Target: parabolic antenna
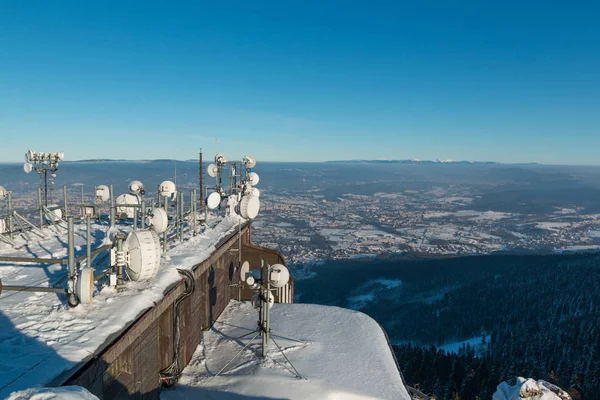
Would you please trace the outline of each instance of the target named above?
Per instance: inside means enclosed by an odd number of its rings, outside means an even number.
[[[271,266],[270,283],[272,287],[280,288],[284,286],[288,283],[290,276],[289,271],[284,265],[280,264],[275,264]]]
[[[248,261],[245,261],[242,265],[240,271],[240,280],[243,282],[247,281],[246,280],[247,274],[249,273],[250,269],[250,265]]]
[[[131,194],[136,195],[140,194],[144,195],[144,187],[143,183],[137,180],[134,180],[130,182],[129,186],[129,190]]]
[[[110,190],[108,186],[104,185],[101,185],[96,187],[95,192],[96,200],[102,202],[106,202],[110,197]]]
[[[129,207],[127,206],[139,205],[140,200],[137,196],[130,194],[123,194],[118,196],[116,200],[116,206],[117,204],[116,211],[117,215],[122,218],[133,219],[135,216],[135,207]],[[123,205],[120,207],[118,206]]]
[[[250,219],[254,219],[258,215],[260,208],[260,200],[256,197],[248,196],[244,196],[241,201],[240,206],[240,214],[243,218]]]
[[[4,233],[8,231],[7,226],[5,219],[0,219],[0,234]]]
[[[215,156],[215,164],[220,165],[221,165],[225,164],[227,160],[226,159],[225,155],[221,153],[217,153]]]
[[[255,292],[252,297],[251,300],[252,304],[255,309],[259,309],[260,307],[260,294],[257,292]],[[274,297],[272,293],[269,293],[269,300],[266,306],[270,309],[274,303]]]
[[[0,201],[4,200],[8,194],[8,191],[2,186],[0,186]]]
[[[252,155],[245,155],[247,156],[243,157],[242,161],[246,167],[247,168],[254,168],[256,165],[256,160],[254,156]]]
[[[94,270],[89,267],[83,267],[79,272],[77,279],[76,286],[75,290],[81,304],[90,304],[93,298],[94,280]]]
[[[256,186],[259,182],[259,176],[258,174],[254,172],[250,172],[247,176],[247,182],[252,186]]]
[[[24,164],[23,168],[25,173],[29,173],[33,170],[33,166],[32,164],[27,162],[27,163]]]
[[[159,186],[159,190],[160,196],[165,197],[170,197],[174,195],[176,191],[176,187],[174,183],[171,181],[166,180],[168,181],[163,181]]]
[[[208,197],[206,201],[206,204],[208,208],[212,210],[217,208],[221,202],[221,195],[217,192],[212,192]]]
[[[163,233],[167,230],[168,226],[168,216],[166,211],[162,208],[153,208],[151,212],[151,216],[147,217],[146,220],[147,225],[151,227],[156,233]]]
[[[125,252],[127,260],[127,273],[130,279],[134,281],[151,279],[155,276],[160,266],[161,248],[160,242],[157,233],[152,230],[137,230],[131,232],[124,243],[123,248]]]
[[[245,195],[259,198],[260,196],[260,190],[254,187],[249,187],[246,191]]]
[[[218,167],[214,164],[210,164],[207,168],[207,173],[210,177],[214,178],[217,176],[218,172]]]
[[[50,212],[51,213],[47,214],[46,219],[53,222],[57,222],[61,220],[63,215],[62,210],[58,207],[60,206],[53,204],[55,205],[49,205],[48,208]]]

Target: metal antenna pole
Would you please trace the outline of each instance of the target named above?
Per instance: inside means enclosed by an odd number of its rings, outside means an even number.
[[[65,218],[68,214],[68,206],[67,193],[67,189],[66,185],[63,185],[63,194],[64,200]]]
[[[195,189],[191,191],[190,196],[191,197],[190,202],[190,214],[192,218],[192,224],[193,234],[195,237],[196,233],[196,221],[197,217],[196,212],[196,191]]]
[[[142,198],[141,205],[141,210],[140,225],[141,229],[144,229],[145,227],[146,206],[145,202]]]
[[[81,204],[84,204],[84,186],[85,185],[81,184]]]
[[[202,148],[200,148],[199,157],[199,179],[200,197],[199,201],[200,209],[200,211],[203,204],[203,157]]]
[[[167,248],[167,234],[168,228],[163,234],[163,252],[166,252]],[[164,207],[165,211],[167,214],[167,221],[168,219],[168,196],[165,196],[164,199]]]
[[[68,285],[67,294],[68,292],[69,305],[76,306],[78,302],[77,303],[75,292],[76,267],[74,251],[74,228],[73,217],[67,217],[68,227]]]
[[[88,216],[86,216],[86,229],[87,227],[86,236],[86,245],[87,243],[86,252],[86,265],[89,269],[91,266],[91,218],[88,214]]]
[[[48,204],[48,190],[47,173],[47,169],[44,169],[44,204],[47,208]]]
[[[179,202],[178,206],[179,210],[179,237],[181,243],[183,241],[183,237],[184,217],[184,196],[183,192],[180,192],[179,197]]]
[[[38,188],[38,205],[39,211],[40,227],[40,231],[43,227],[43,216],[42,197],[42,190],[41,188],[42,187]]]
[[[116,219],[115,212],[114,202],[113,191],[113,187],[112,183],[109,187],[110,197],[110,227],[113,227],[115,224],[115,217]]]
[[[14,238],[14,232],[13,215],[12,196],[12,192],[10,191],[9,190],[7,194],[8,198],[8,226],[10,238],[12,241]]]

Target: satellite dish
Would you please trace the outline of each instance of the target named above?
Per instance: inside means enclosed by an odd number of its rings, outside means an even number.
[[[218,172],[218,167],[214,164],[210,164],[207,168],[207,173],[210,177],[214,178],[217,176]]]
[[[280,264],[276,264],[271,266],[270,281],[271,286],[278,288],[285,286],[289,281],[290,275],[289,271],[284,265]]]
[[[157,233],[163,233],[167,230],[168,226],[168,216],[166,211],[162,208],[153,208],[151,212],[151,216],[146,219],[146,223]]]
[[[159,186],[159,192],[162,197],[172,197],[176,192],[176,188],[175,184],[171,181],[166,181],[162,182]]]
[[[104,185],[101,185],[96,187],[95,192],[96,200],[100,201],[101,202],[106,202],[110,197],[110,190],[108,186]]]
[[[221,202],[221,195],[217,192],[212,192],[208,197],[206,201],[206,204],[208,208],[212,210],[217,208]]]
[[[246,189],[245,195],[259,198],[260,196],[260,190],[254,187],[250,187]]]
[[[256,160],[253,155],[246,155],[242,160],[246,168],[254,168],[256,164]]]
[[[153,278],[157,273],[160,266],[161,248],[160,241],[157,233],[152,230],[137,230],[131,232],[128,236],[123,245],[127,260],[126,268],[129,278],[133,281],[141,281]]]
[[[250,265],[248,261],[245,261],[242,265],[240,271],[240,280],[243,282],[245,282],[248,274],[250,270]]]
[[[240,214],[243,218],[250,219],[254,219],[258,215],[260,208],[260,200],[256,197],[248,196],[244,196],[240,204]]]
[[[117,204],[116,211],[117,215],[122,218],[133,219],[135,216],[135,207],[126,207],[132,205],[139,205],[140,201],[139,197],[131,194],[123,194],[118,196],[116,200],[116,206]],[[120,208],[119,205],[124,205]]]
[[[0,201],[4,200],[7,196],[8,195],[8,191],[2,186],[0,186]]]
[[[141,194],[141,195],[145,194],[144,187],[143,183],[137,180],[134,180],[130,182],[129,186],[129,190],[131,194],[136,195]]]
[[[32,164],[27,162],[27,163],[24,164],[23,168],[25,173],[29,173],[33,170],[33,166]]]
[[[221,153],[217,153],[215,157],[215,164],[220,165],[222,165],[226,163],[227,161],[225,155]]]
[[[256,186],[259,182],[259,176],[258,174],[254,172],[250,172],[247,176],[247,180],[248,184],[252,186]]]
[[[80,303],[84,304],[88,304],[92,303],[93,296],[94,282],[94,270],[90,267],[86,266],[80,270],[77,278],[76,287],[76,294],[79,299]]]

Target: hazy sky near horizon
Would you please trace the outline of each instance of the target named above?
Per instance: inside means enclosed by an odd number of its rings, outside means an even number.
[[[25,150],[64,151],[67,159],[108,158],[195,158],[199,148],[212,155],[217,136],[220,150],[235,159],[252,152],[261,161],[315,161],[349,159],[458,159],[559,164],[600,164],[600,3],[589,1],[429,1],[281,1],[266,2],[66,1],[2,1],[0,10],[0,161],[20,161]]]

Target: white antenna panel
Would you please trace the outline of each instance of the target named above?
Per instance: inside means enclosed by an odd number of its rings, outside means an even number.
[[[5,219],[0,219],[0,234],[4,233],[8,231],[7,227],[7,223],[6,223]]]
[[[259,198],[260,196],[260,190],[254,187],[249,187],[246,191],[245,195]]]
[[[214,178],[217,176],[218,172],[218,167],[214,164],[210,164],[207,168],[207,173],[210,177]]]
[[[260,202],[258,198],[249,196],[244,196],[240,204],[240,214],[243,218],[250,219],[254,219],[258,215],[260,208]]]
[[[140,200],[137,196],[130,194],[123,194],[118,196],[116,200],[116,213],[122,218],[133,219],[135,216],[135,207],[119,207],[119,205],[127,206],[128,205],[139,205]]]
[[[276,264],[272,266],[271,265],[270,282],[271,286],[278,288],[285,286],[289,281],[290,275],[289,271],[284,265],[280,264]]]
[[[26,153],[27,159],[27,161],[31,161],[33,160],[35,156],[35,152],[34,152],[30,150]]]
[[[250,269],[250,265],[248,261],[245,261],[242,265],[240,271],[240,280],[243,282],[247,281],[246,280],[247,274],[249,273]]]
[[[0,201],[4,200],[7,196],[8,195],[8,191],[2,186],[0,186]]]
[[[77,278],[76,287],[76,294],[79,299],[80,303],[84,304],[88,304],[92,303],[93,296],[94,282],[94,270],[91,268],[86,266],[80,270]]]
[[[61,220],[63,216],[62,210],[60,209],[58,205],[49,205],[48,208],[51,212],[45,218],[53,222],[57,222]]]
[[[109,200],[110,196],[110,190],[108,186],[104,185],[101,185],[96,187],[95,193],[96,199],[97,200],[101,202],[105,202]]]
[[[137,230],[131,232],[124,243],[124,249],[127,259],[127,273],[130,279],[134,281],[141,281],[153,278],[157,273],[160,266],[161,256],[161,247],[158,235],[152,230]]]
[[[33,166],[32,164],[27,162],[23,166],[24,172],[28,174],[29,173],[33,170]]]
[[[246,155],[242,160],[246,168],[254,168],[256,165],[256,160],[254,156],[252,155]]]
[[[208,197],[206,201],[206,204],[209,209],[212,210],[217,208],[221,202],[221,195],[217,192],[212,192]]]
[[[64,161],[64,152],[60,152],[56,153],[56,155],[58,159],[58,160],[63,161]]]
[[[168,216],[166,211],[162,208],[153,208],[151,213],[152,215],[146,219],[146,223],[157,233],[163,233],[167,230],[168,226]]]
[[[162,182],[159,186],[159,192],[162,197],[172,197],[176,192],[176,188],[175,184],[171,181],[166,181]]]
[[[226,163],[227,161],[225,155],[221,153],[217,153],[215,157],[215,164],[220,165],[222,165]]]
[[[250,172],[247,176],[247,182],[252,186],[256,186],[259,182],[259,176],[258,174],[254,172]]]
[[[130,194],[137,195],[143,192],[144,191],[144,187],[143,183],[137,180],[134,180],[130,182],[129,187]]]

